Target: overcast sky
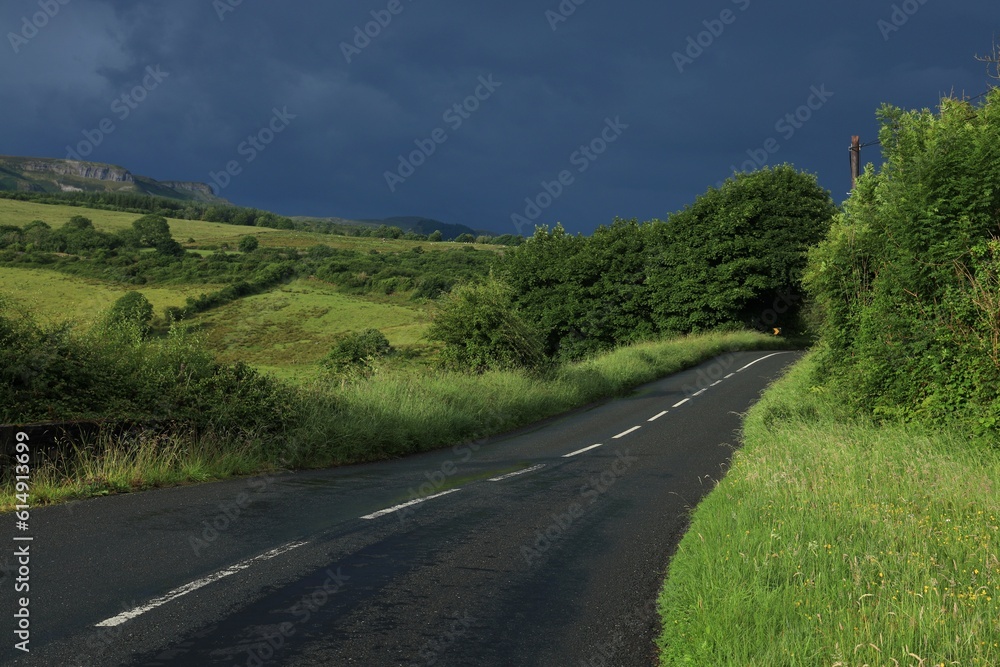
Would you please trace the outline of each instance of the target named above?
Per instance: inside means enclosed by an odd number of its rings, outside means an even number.
[[[586,233],[616,217],[663,218],[738,169],[787,162],[815,174],[839,204],[849,190],[849,143],[852,133],[871,141],[877,135],[876,109],[884,102],[908,108],[934,107],[942,93],[977,95],[989,86],[984,66],[973,58],[990,50],[1000,28],[997,0],[843,0],[836,2],[547,0],[371,0],[342,2],[238,0],[4,0],[0,7],[1,154],[58,157],[74,154],[162,180],[214,181],[222,197],[284,214],[374,218],[414,214],[501,232],[530,232],[529,221]],[[867,163],[880,157],[874,146],[862,156]]]

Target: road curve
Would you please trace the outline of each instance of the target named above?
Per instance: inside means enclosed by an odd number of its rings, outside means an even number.
[[[686,527],[690,511],[722,475],[738,439],[741,415],[800,353],[737,352],[645,386],[627,398],[609,401],[494,439],[389,462],[262,477],[89,500],[32,511],[30,654],[14,649],[15,564],[9,547],[1,558],[4,617],[0,663],[18,665],[215,665],[261,667],[265,665],[443,665],[648,666],[656,663],[654,644],[659,624],[654,605],[670,557]],[[15,525],[10,515],[1,517],[9,546]]]

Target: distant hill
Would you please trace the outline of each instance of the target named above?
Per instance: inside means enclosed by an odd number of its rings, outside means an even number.
[[[301,221],[316,220],[336,225],[373,228],[383,226],[397,227],[406,232],[429,235],[435,231],[440,231],[444,240],[452,240],[463,234],[470,234],[474,236],[486,235],[492,237],[497,236],[496,232],[485,230],[477,230],[465,225],[447,223],[425,217],[413,216],[398,216],[382,219],[366,219],[356,220],[333,217],[318,218],[314,217],[300,217],[292,219]]]
[[[46,158],[0,156],[0,190],[46,193],[99,192],[132,193],[149,195],[184,201],[229,204],[226,200],[214,195],[209,185],[203,183],[174,181],[160,181],[147,177],[133,174],[120,166],[100,163]]]
[[[396,226],[406,231],[422,234],[429,234],[439,229],[445,239],[452,239],[466,233],[476,236],[482,235],[497,236],[496,232],[485,230],[477,230],[461,224],[451,224],[428,218],[413,216],[399,216],[378,220],[368,220],[362,221],[378,225]]]

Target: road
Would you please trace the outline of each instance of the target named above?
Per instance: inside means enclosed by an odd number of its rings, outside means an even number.
[[[22,665],[217,665],[259,667],[266,665],[648,666],[655,664],[656,597],[691,510],[723,474],[738,438],[741,416],[774,378],[799,357],[798,353],[738,352],[640,388],[630,397],[598,404],[498,438],[388,462],[261,477],[88,500],[31,512],[30,653],[14,650],[14,578],[9,548],[2,558],[3,642],[0,663]],[[3,515],[8,546],[14,517]]]

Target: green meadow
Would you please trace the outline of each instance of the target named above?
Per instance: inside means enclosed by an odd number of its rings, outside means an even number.
[[[61,321],[70,320],[86,325],[92,324],[103,312],[128,291],[133,290],[141,292],[153,305],[157,312],[168,306],[182,306],[187,298],[219,288],[214,285],[181,285],[165,287],[133,287],[91,279],[71,276],[43,269],[19,268],[0,266],[0,293],[10,298],[19,309],[30,310],[41,318],[51,321]]]
[[[221,360],[230,362],[243,361],[283,377],[312,377],[319,369],[318,364],[331,349],[341,334],[375,327],[384,333],[394,347],[405,348],[421,344],[430,319],[427,307],[376,301],[337,292],[333,287],[315,279],[300,279],[266,293],[247,297],[200,315],[191,322],[203,332],[208,347],[217,353]]]

